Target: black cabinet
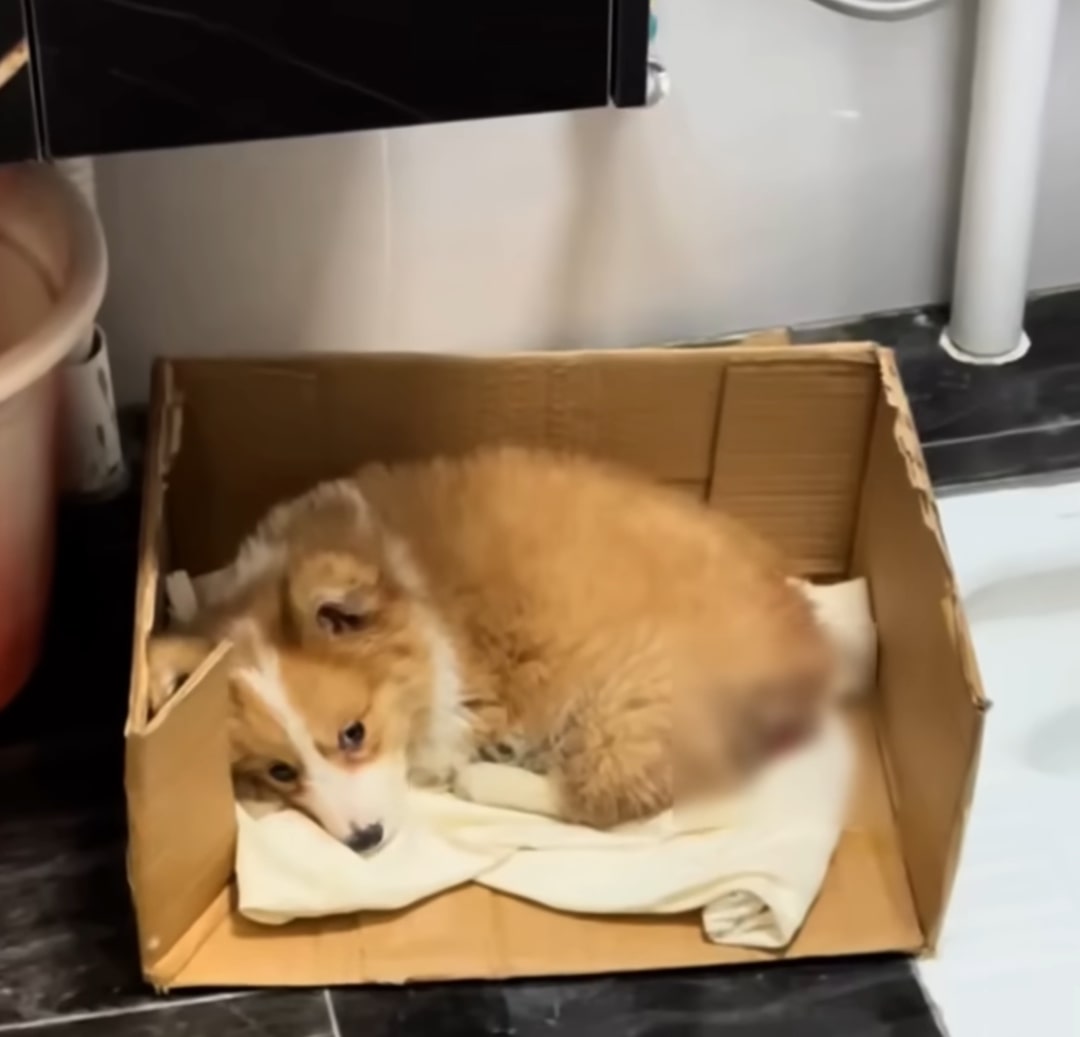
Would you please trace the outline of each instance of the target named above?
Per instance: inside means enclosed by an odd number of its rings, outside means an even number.
[[[24,22],[21,0],[0,0],[0,162],[23,159],[34,156],[38,151],[37,127],[31,78],[29,41]]]
[[[649,0],[332,0],[28,0],[33,22],[33,59],[40,104],[38,125],[44,154],[55,157],[350,130],[602,106],[611,100],[635,105],[643,102]]]

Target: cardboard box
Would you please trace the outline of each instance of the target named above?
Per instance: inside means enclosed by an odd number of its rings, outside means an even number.
[[[145,975],[160,988],[214,985],[312,985],[608,972],[757,962],[773,955],[705,943],[698,918],[600,918],[563,915],[470,885],[405,911],[262,928],[238,916],[230,886],[236,832],[226,742],[221,647],[186,693],[148,721],[143,644],[160,614],[161,574],[174,566],[201,573],[225,564],[248,529],[270,504],[367,462],[464,451],[483,443],[505,441],[576,449],[621,461],[745,519],[780,544],[804,575],[822,579],[868,576],[881,639],[878,688],[856,718],[861,767],[855,803],[820,897],[785,958],[928,950],[934,946],[950,890],[972,790],[985,706],[918,441],[891,354],[869,344],[809,347],[755,346],[471,358],[370,356],[165,361],[156,370],[145,492],[127,755],[131,880]]]

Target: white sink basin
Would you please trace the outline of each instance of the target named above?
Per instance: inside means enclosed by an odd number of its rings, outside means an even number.
[[[1033,769],[1051,775],[1080,781],[1080,704],[1069,706],[1038,724],[1027,742],[1027,761]]]
[[[922,975],[952,1037],[1012,1037],[1019,1032],[1061,1037],[1080,1034],[1080,747],[1080,482],[1063,485],[981,493],[942,501],[942,516],[988,697],[993,704],[988,717],[978,784],[958,879],[938,959],[922,966]]]
[[[1071,555],[1080,549],[1080,512],[1075,519],[1069,506],[1053,507],[1055,496],[1065,506],[1078,489],[1055,487],[1031,492],[1045,495],[1047,507],[1028,519],[1013,538],[1003,540],[984,564],[1016,570],[1027,564],[1047,565],[1047,554],[1057,551],[1062,562],[1057,568],[1041,568],[979,585],[964,596],[967,613],[980,648],[986,682],[997,685],[997,694],[990,694],[1002,707],[992,715],[994,743],[1008,745],[1017,761],[1038,773],[1080,781],[1080,566],[1071,565]],[[964,547],[957,542],[956,556],[967,561]],[[951,540],[960,540],[959,528]]]

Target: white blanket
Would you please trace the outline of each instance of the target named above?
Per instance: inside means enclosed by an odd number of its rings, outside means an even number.
[[[677,809],[646,822],[605,833],[563,823],[549,816],[553,797],[545,779],[518,769],[479,763],[463,774],[456,793],[412,790],[407,824],[391,843],[370,857],[356,855],[298,812],[282,811],[257,816],[239,805],[236,869],[241,912],[254,921],[275,925],[295,919],[401,908],[470,881],[563,911],[596,914],[674,914],[700,910],[705,937],[718,943],[770,949],[784,948],[798,931],[818,893],[843,826],[853,768],[852,744],[839,716],[813,742],[776,761],[752,785],[735,796]],[[860,691],[874,668],[874,634],[864,581],[805,590],[851,665],[842,693]]]
[[[844,725],[839,719],[818,740],[775,764],[750,789],[731,799],[671,811],[645,823],[605,833],[565,824],[545,816],[467,801],[449,793],[412,791],[409,823],[390,844],[371,857],[359,857],[297,812],[278,812],[256,819],[241,807],[236,867],[241,912],[263,924],[367,910],[400,908],[469,881],[565,911],[598,914],[670,914],[701,910],[704,933],[714,942],[766,948],[783,948],[797,932],[820,888],[843,823],[853,756]],[[515,798],[514,786],[544,779],[496,765],[479,765],[464,777],[465,785],[497,791],[498,798]],[[533,790],[526,789],[522,800],[533,799]]]

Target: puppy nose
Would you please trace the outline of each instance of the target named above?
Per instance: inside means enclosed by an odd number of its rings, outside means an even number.
[[[345,841],[347,846],[355,852],[360,853],[375,849],[384,839],[384,830],[382,824],[374,824],[361,828],[354,828],[349,836]]]

